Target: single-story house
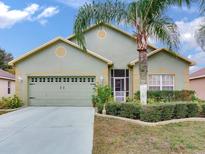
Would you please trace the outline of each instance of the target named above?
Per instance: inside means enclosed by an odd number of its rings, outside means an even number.
[[[195,91],[196,92],[196,96],[201,99],[204,100],[205,100],[205,68],[204,68],[202,69],[201,69],[191,74],[190,75],[190,81],[191,89]]]
[[[93,88],[96,83],[110,85],[113,91],[113,95],[116,101],[125,101],[126,97],[133,97],[135,92],[139,90],[138,54],[135,37],[111,25],[100,23],[89,28],[84,32],[86,41],[86,45],[87,51],[82,50],[77,44],[75,36],[74,34],[65,39],[60,37],[56,38],[45,44],[10,62],[15,68],[16,74],[16,94],[23,100],[25,104],[36,106],[42,105],[44,106],[49,105],[92,106],[91,100],[93,92]],[[157,48],[149,44],[148,51],[149,90],[177,90],[190,89],[189,76],[189,67],[195,64],[188,59],[170,51],[164,48]]]
[[[6,97],[13,96],[15,93],[15,75],[12,74],[1,69],[0,70],[0,100],[2,97]]]

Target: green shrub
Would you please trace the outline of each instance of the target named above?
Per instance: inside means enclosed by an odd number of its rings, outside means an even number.
[[[143,106],[141,109],[140,116],[140,120],[148,122],[157,122],[161,120],[161,110],[159,105],[145,105],[147,106]]]
[[[176,103],[170,103],[151,105],[147,105],[142,107],[140,114],[140,119],[143,121],[150,122],[154,122],[168,120],[175,118],[180,119],[178,118],[194,117],[198,116],[199,111],[199,107],[197,103],[191,103],[180,102]],[[205,114],[205,104],[204,106],[204,116]]]
[[[103,107],[105,105],[101,104],[96,104],[95,108],[96,106],[99,114],[100,112],[102,115]]]
[[[107,103],[106,106],[106,113],[109,115],[119,116],[120,110],[121,110],[120,105],[120,103],[117,103],[113,102],[111,103]]]
[[[187,117],[197,117],[199,114],[199,105],[196,103],[187,103]]]
[[[119,115],[120,117],[124,117],[134,119],[139,119],[140,111],[140,106],[134,103],[123,103],[121,104],[120,105],[120,110]]]
[[[174,118],[180,119],[181,118],[185,118],[187,116],[188,112],[187,113],[188,108],[187,107],[187,103],[176,103],[175,105]]]
[[[134,119],[139,119],[140,111],[140,105],[139,105],[135,103],[110,103],[106,104],[106,113],[109,115],[111,115],[123,117]]]
[[[193,101],[191,100],[195,99],[195,92],[193,91],[187,90],[183,90],[181,91],[148,91],[147,96],[148,94],[148,104],[153,104],[154,102],[158,103],[156,102],[168,102],[185,101]],[[139,91],[135,93],[134,99],[139,100],[140,98],[140,93]]]
[[[0,102],[1,105],[0,106],[2,109],[12,109],[20,107],[23,105],[20,99],[15,95],[13,97],[3,98],[2,99]]]
[[[0,109],[3,109],[7,108],[6,102],[4,96],[0,101]]]
[[[205,103],[202,103],[201,105],[202,111],[202,115],[205,116]]]
[[[183,102],[167,103],[151,105],[146,105],[142,106],[136,103],[116,103],[112,102],[114,103],[107,103],[106,106],[106,111],[108,115],[111,115],[123,117],[134,119],[139,119],[143,121],[150,122],[155,122],[167,120],[184,118],[189,117],[195,117],[199,115],[199,106],[197,103],[191,102]],[[203,109],[203,115],[205,115],[205,104],[201,105]]]
[[[167,103],[168,104],[164,104],[160,105],[161,111],[161,121],[166,120],[171,120],[173,117],[175,108],[175,104]]]
[[[104,104],[108,102],[112,95],[112,91],[110,87],[106,85],[107,86],[101,85],[97,85],[95,88],[95,93],[92,97],[93,105],[95,108],[96,104]]]

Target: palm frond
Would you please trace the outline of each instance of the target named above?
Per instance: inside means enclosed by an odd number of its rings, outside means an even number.
[[[205,0],[200,0],[200,10],[201,14],[204,14],[205,12]]]
[[[195,35],[195,39],[196,37],[197,42],[201,48],[202,49],[205,51],[205,25],[203,25],[196,31]]]
[[[166,16],[155,16],[151,22],[150,21],[148,28],[147,26],[147,30],[149,34],[149,36],[156,38],[158,40],[159,40],[169,47],[171,49],[178,49],[180,43],[179,38],[179,32],[178,32],[176,24],[170,18]]]
[[[85,49],[85,43],[86,45],[85,39],[83,33],[87,28],[93,24],[104,23],[109,23],[113,21],[118,23],[122,22],[125,18],[126,14],[126,3],[116,0],[115,1],[111,0],[107,0],[103,2],[98,1],[94,1],[91,3],[87,3],[80,8],[75,21],[74,26],[74,30],[78,44]]]

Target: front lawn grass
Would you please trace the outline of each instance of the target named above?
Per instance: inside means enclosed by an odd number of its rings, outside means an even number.
[[[153,127],[143,126],[115,119],[111,119],[102,117],[95,117],[94,136],[94,146],[93,153],[96,154],[157,154],[186,154],[201,153],[205,153],[205,122],[186,122]]]

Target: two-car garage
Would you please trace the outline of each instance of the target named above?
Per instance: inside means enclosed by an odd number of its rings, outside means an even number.
[[[44,76],[38,77],[32,76],[34,77],[29,77],[29,105],[34,106],[82,106],[87,107],[92,106],[91,100],[94,89],[95,83],[95,77],[89,76],[91,77],[83,76]]]
[[[108,72],[109,68],[112,64],[112,62],[104,57],[89,50],[85,51],[75,44],[69,41],[62,38],[57,38],[42,46],[12,61],[11,64],[14,65],[16,73],[16,93],[18,97],[22,100],[25,105],[30,106],[61,106],[84,107],[92,107],[92,96],[94,93],[94,88],[96,84],[108,84]]]

